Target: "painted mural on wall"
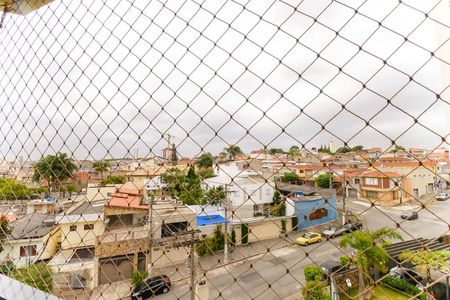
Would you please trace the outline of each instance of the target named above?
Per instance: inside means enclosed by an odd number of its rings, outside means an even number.
[[[317,220],[328,216],[328,210],[325,208],[318,208],[309,214],[309,220]]]

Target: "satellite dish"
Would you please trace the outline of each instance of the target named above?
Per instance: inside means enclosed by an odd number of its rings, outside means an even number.
[[[107,217],[104,221],[105,224],[108,224],[110,221],[109,217],[108,219]]]

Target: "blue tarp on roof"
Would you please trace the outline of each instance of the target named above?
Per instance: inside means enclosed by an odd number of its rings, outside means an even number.
[[[216,224],[220,224],[225,223],[225,218],[220,215],[214,214],[216,215],[198,216],[197,217],[197,226],[204,226]]]

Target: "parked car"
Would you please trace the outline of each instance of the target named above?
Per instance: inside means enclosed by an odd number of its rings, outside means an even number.
[[[158,275],[160,276],[151,277],[141,284],[134,288],[131,298],[132,300],[145,299],[149,298],[155,295],[161,294],[161,293],[165,294],[169,292],[171,287],[171,281],[167,275]]]
[[[401,217],[402,219],[411,220],[418,219],[418,212],[416,211],[411,210],[407,210],[402,212]]]
[[[439,300],[446,300],[447,285],[444,278],[444,280],[441,279],[441,280],[433,282],[431,286],[428,289],[428,291],[434,299]],[[450,287],[448,287],[449,288],[450,290]]]
[[[416,286],[425,283],[423,278],[414,270],[409,268],[396,267],[392,269],[391,269],[389,273],[389,275],[402,280],[408,283]]]
[[[304,245],[306,246],[307,245],[318,242],[321,242],[321,235],[320,233],[312,232],[308,232],[306,233],[305,233],[300,237],[296,239],[297,244]]]
[[[348,269],[348,267],[346,267],[342,266],[340,262],[336,261],[326,261],[320,265],[324,273],[324,279],[328,279],[331,274],[335,275]]]
[[[440,193],[436,196],[436,200],[439,201],[445,201],[449,199],[450,198],[450,194],[445,192],[444,193]]]
[[[362,223],[358,221],[354,221],[356,222],[349,222],[338,228],[336,227],[330,227],[324,231],[323,232],[323,236],[327,237],[332,238],[354,231],[358,230],[362,228]]]

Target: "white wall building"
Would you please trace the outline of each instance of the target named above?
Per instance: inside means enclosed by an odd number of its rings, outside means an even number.
[[[240,220],[248,218],[252,218],[258,213],[263,213],[264,204],[268,204],[272,203],[274,188],[275,185],[272,179],[266,179],[259,173],[252,170],[239,170],[234,162],[229,162],[218,166],[215,171],[217,176],[205,180],[202,182],[204,189],[221,186],[226,188],[229,203],[234,213],[233,218]]]

